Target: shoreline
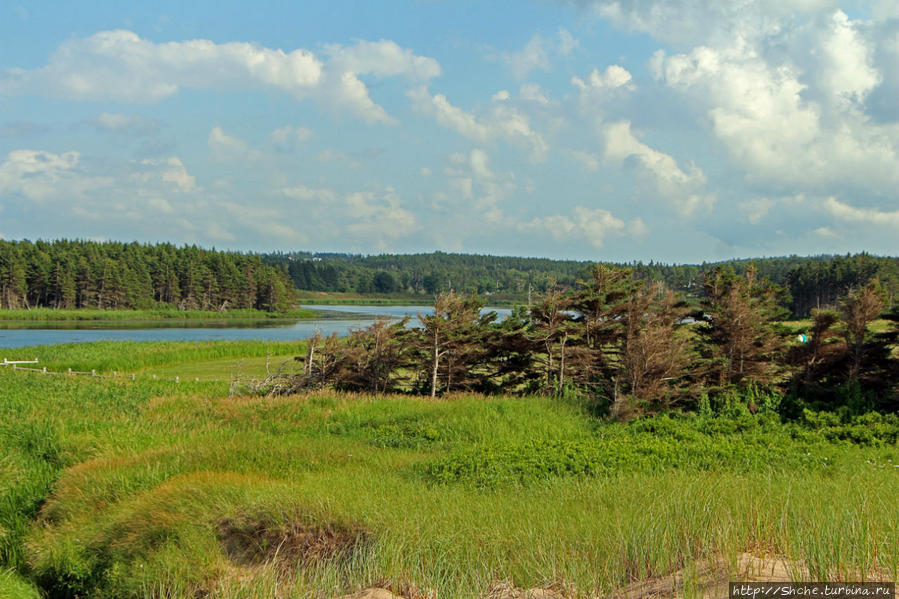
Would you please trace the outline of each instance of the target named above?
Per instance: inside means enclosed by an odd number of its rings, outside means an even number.
[[[299,308],[285,312],[268,312],[251,309],[237,309],[224,312],[196,310],[179,310],[175,308],[165,308],[144,310],[94,309],[72,309],[34,308],[32,309],[0,309],[0,323],[7,324],[42,322],[165,322],[212,321],[217,320],[226,321],[245,320],[294,320],[315,318],[319,315],[313,310]]]

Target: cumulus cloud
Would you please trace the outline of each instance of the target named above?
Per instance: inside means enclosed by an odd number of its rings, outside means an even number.
[[[490,159],[488,153],[480,148],[474,148],[468,152],[460,152],[449,155],[450,166],[444,170],[449,185],[454,210],[458,209],[460,199],[467,203],[466,218],[470,218],[472,214],[476,214],[482,223],[497,224],[503,222],[506,217],[501,203],[517,189],[514,172],[497,173],[492,170],[489,164]]]
[[[757,198],[741,202],[739,207],[741,212],[743,213],[750,224],[757,225],[769,214],[776,204],[775,200],[768,198]]]
[[[650,147],[638,140],[631,130],[630,121],[621,121],[605,126],[603,131],[605,160],[612,163],[634,162],[642,173],[649,176],[657,190],[667,198],[673,200],[677,209],[682,216],[690,216],[701,210],[709,211],[714,203],[714,196],[700,192],[706,183],[706,176],[699,167],[690,162],[684,171],[673,157]]]
[[[517,52],[508,52],[503,54],[503,58],[513,75],[519,79],[523,79],[529,75],[533,70],[549,70],[550,65],[547,44],[539,35],[535,35],[528,42],[523,49]]]
[[[571,82],[575,87],[582,90],[606,88],[622,88],[633,89],[631,73],[624,68],[618,65],[610,65],[605,69],[604,73],[600,73],[598,69],[594,69],[584,80],[577,77],[572,77]]]
[[[69,234],[74,230],[83,235],[97,234],[111,235],[125,227],[135,235],[142,230],[148,234],[164,230],[177,234],[186,231],[184,224],[195,218],[204,203],[195,179],[177,156],[162,160],[90,161],[77,152],[54,153],[36,150],[17,150],[10,153],[0,165],[0,197],[6,202],[18,203],[25,208],[31,220],[39,221],[41,234]]]
[[[599,208],[592,209],[581,206],[576,206],[571,215],[554,215],[536,218],[526,223],[519,223],[516,228],[523,233],[549,234],[552,238],[559,242],[585,241],[595,248],[602,248],[608,236],[619,235],[626,229],[626,223],[607,210]],[[639,230],[642,221],[633,225]]]
[[[748,39],[779,33],[798,16],[812,15],[836,6],[835,0],[767,0],[724,2],[708,0],[580,0],[579,4],[589,7],[599,16],[610,21],[621,29],[642,32],[673,46],[692,46],[698,39],[719,43],[739,37]]]
[[[271,142],[276,149],[282,152],[291,152],[299,145],[307,141],[312,138],[314,134],[311,129],[304,127],[295,127],[288,125],[273,131],[270,136]]]
[[[175,157],[170,157],[164,160],[144,160],[139,163],[139,172],[134,174],[134,178],[143,183],[158,181],[171,185],[172,191],[187,192],[196,190],[196,178],[192,176],[179,158]]]
[[[231,161],[241,158],[246,155],[248,150],[246,144],[242,141],[228,134],[219,126],[214,126],[210,132],[207,143],[214,159],[221,161]]]
[[[899,183],[899,159],[896,148],[899,143],[899,132],[895,128],[875,125],[853,108],[870,88],[872,78],[865,76],[827,83],[827,91],[834,101],[832,107],[805,100],[804,95],[807,85],[801,81],[799,70],[789,65],[773,66],[762,59],[753,48],[738,44],[725,49],[698,47],[691,52],[668,57],[659,51],[653,61],[657,77],[668,85],[687,95],[699,106],[705,106],[712,130],[736,162],[756,176],[783,182],[822,184],[847,181],[866,187]]]
[[[869,93],[881,83],[882,77],[879,71],[872,65],[872,48],[861,32],[859,23],[851,21],[844,12],[837,10],[830,16],[830,21],[820,35],[820,44],[822,55],[819,77],[823,87],[831,100],[841,110],[861,107]]]
[[[154,134],[159,128],[159,124],[152,120],[136,115],[103,112],[87,122],[93,127],[99,131],[137,136],[146,136]]]
[[[521,50],[501,53],[500,57],[515,78],[524,79],[534,71],[548,71],[551,67],[551,57],[556,56],[569,56],[575,49],[579,47],[580,43],[567,29],[559,27],[556,39],[542,37],[538,34],[533,35]]]
[[[172,96],[182,88],[227,90],[269,88],[287,93],[299,100],[309,97],[346,110],[368,122],[392,122],[392,118],[370,98],[369,90],[358,76],[403,77],[415,82],[422,82],[440,74],[439,64],[433,59],[416,55],[389,40],[373,42],[361,41],[352,47],[328,46],[329,60],[323,61],[309,50],[297,49],[290,52],[241,42],[219,44],[203,39],[155,44],[126,29],[99,32],[89,37],[64,42],[51,56],[47,65],[33,70],[13,69],[0,73],[0,95],[43,94],[67,99],[130,102],[156,102]]]
[[[529,152],[531,159],[536,162],[544,160],[548,149],[547,143],[541,134],[531,127],[529,118],[513,106],[507,106],[505,102],[494,102],[487,113],[483,115],[476,115],[450,103],[444,94],[431,95],[426,87],[419,87],[409,91],[407,95],[412,101],[415,109],[434,118],[441,126],[454,130],[463,136],[479,143],[488,143],[503,140]]]
[[[899,184],[899,117],[889,91],[899,89],[899,41],[899,19],[879,5],[872,7],[873,20],[852,19],[831,0],[802,0],[743,2],[632,0],[598,0],[582,3],[623,29],[643,31],[679,50],[671,53],[659,49],[649,64],[657,81],[682,96],[685,102],[706,116],[705,124],[737,166],[745,170],[747,178],[783,185],[803,184],[820,187],[847,183],[878,193]],[[596,71],[587,78],[571,80],[581,89],[601,89],[607,78]]]
[[[0,194],[19,196],[29,201],[42,202],[51,199],[64,189],[68,188],[73,195],[106,184],[103,179],[86,177],[79,168],[80,152],[67,152],[60,154],[37,150],[23,149],[11,151],[0,165]]]
[[[871,226],[884,227],[899,232],[899,210],[885,211],[874,208],[858,208],[838,200],[833,197],[829,197],[824,202],[824,209],[837,220],[846,223],[854,223]]]
[[[534,102],[542,105],[546,105],[550,102],[540,85],[536,83],[531,82],[521,85],[519,92],[519,96],[521,100],[528,102]]]
[[[317,188],[300,185],[281,188],[281,194],[286,197],[303,203],[303,210],[305,214],[315,217],[315,229],[322,232],[340,230],[350,240],[381,249],[388,249],[390,242],[408,236],[421,228],[417,218],[412,212],[405,208],[397,191],[391,185],[379,191],[359,191],[347,193],[341,193],[329,188]]]
[[[636,89],[631,73],[621,65],[609,65],[602,71],[595,67],[584,79],[576,76],[571,77],[570,82],[576,93],[574,97],[577,109],[581,117],[592,121],[599,125],[605,117],[605,114],[610,107],[618,103]]]
[[[559,53],[564,56],[568,56],[570,54],[576,49],[580,47],[580,42],[566,29],[561,26],[558,30],[558,44],[557,49]]]

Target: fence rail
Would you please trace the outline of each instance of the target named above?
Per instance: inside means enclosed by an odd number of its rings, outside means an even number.
[[[37,364],[39,359],[35,358],[34,360],[15,360],[11,361],[4,357],[1,365],[4,366],[11,366],[9,365],[15,366],[21,364]]]
[[[3,357],[3,361],[0,366],[8,366],[14,371],[19,371],[32,372],[45,375],[72,376],[89,376],[97,378],[112,378],[129,379],[134,382],[137,376],[133,373],[129,374],[121,373],[114,371],[110,374],[98,374],[96,370],[86,371],[75,371],[70,368],[65,371],[49,371],[47,367],[33,368],[21,366],[23,364],[39,364],[37,357],[33,360],[9,360]],[[171,380],[177,383],[181,383],[180,376],[162,380]],[[159,380],[156,374],[150,375],[153,380]],[[199,383],[199,378],[195,378],[194,381]]]

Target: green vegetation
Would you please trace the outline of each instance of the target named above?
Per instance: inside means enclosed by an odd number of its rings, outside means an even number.
[[[0,597],[197,597],[332,597],[378,583],[410,596],[482,597],[493,582],[506,580],[523,587],[555,585],[573,597],[587,597],[677,570],[696,571],[704,561],[721,558],[734,565],[738,554],[777,555],[806,564],[813,579],[895,578],[899,572],[899,419],[895,415],[807,412],[785,423],[758,391],[701,401],[698,412],[612,422],[594,416],[591,404],[572,398],[453,395],[438,399],[322,392],[299,396],[229,396],[225,382],[181,383],[139,377],[136,382],[88,377],[53,377],[0,368]],[[117,369],[129,358],[135,370],[227,361],[295,351],[279,344],[102,344],[37,348],[42,361],[77,362],[82,369]]]
[[[555,287],[571,288],[588,275],[594,262],[442,253],[370,256],[295,252],[270,254],[263,257],[266,263],[286,268],[294,284],[308,296],[312,292],[335,292],[347,295],[389,297],[393,296],[430,298],[441,292],[474,293],[489,295],[491,304],[496,305],[496,298],[523,302],[534,292],[544,293]],[[887,307],[892,309],[899,294],[899,257],[877,257],[862,253],[862,255],[764,258],[713,263],[674,265],[655,263],[606,264],[610,266],[631,268],[635,278],[653,283],[664,283],[666,287],[692,298],[701,295],[705,277],[719,267],[731,267],[739,275],[753,267],[759,275],[786,289],[787,295],[781,298],[784,306],[797,318],[808,317],[812,309],[834,308],[852,290],[862,287],[875,278],[880,280],[886,293]]]
[[[306,349],[303,342],[278,342],[254,340],[241,341],[178,341],[128,342],[108,341],[27,347],[26,359],[37,358],[41,367],[47,367],[49,371],[64,372],[69,368],[76,371],[96,370],[98,374],[151,372],[166,368],[175,376],[203,364],[213,364],[212,378],[219,380],[227,380],[234,370],[247,360],[257,361],[270,359],[273,365],[278,365],[278,357],[299,355]]]
[[[288,311],[292,304],[292,289],[285,271],[262,263],[259,255],[201,249],[194,246],[177,247],[171,244],[145,245],[134,243],[75,241],[63,240],[48,242],[12,241],[0,240],[0,309],[57,308],[129,309],[150,310],[165,308],[224,312],[229,309],[248,309],[276,312]]]
[[[481,297],[442,293],[435,298],[433,312],[420,317],[421,327],[409,328],[402,322],[379,321],[342,339],[317,335],[309,340],[302,373],[294,373],[269,381],[265,391],[284,393],[326,389],[355,392],[428,394],[432,397],[459,392],[577,396],[591,402],[597,411],[625,421],[638,415],[700,409],[701,397],[722,402],[732,393],[748,396],[752,411],[770,403],[786,418],[797,418],[805,407],[820,410],[846,410],[856,415],[869,411],[899,412],[899,313],[886,314],[883,287],[875,280],[840,301],[839,312],[818,310],[797,341],[796,327],[780,323],[784,310],[777,305],[780,289],[749,268],[741,276],[728,268],[717,268],[704,279],[704,295],[695,309],[663,286],[633,279],[631,270],[597,265],[574,289],[538,294],[528,308],[520,307],[500,322],[494,312],[484,311]],[[872,326],[882,315],[884,323],[875,330]]]
[[[46,322],[93,321],[122,322],[172,320],[184,321],[235,320],[291,319],[312,318],[317,315],[316,311],[304,309],[294,309],[281,312],[272,312],[253,309],[238,309],[225,311],[181,310],[174,308],[162,308],[139,310],[119,310],[36,308],[32,309],[20,309],[0,310],[0,321],[15,322],[48,321]]]

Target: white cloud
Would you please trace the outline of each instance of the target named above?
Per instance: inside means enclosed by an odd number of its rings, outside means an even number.
[[[699,40],[721,43],[737,38],[752,39],[782,32],[786,25],[798,15],[812,15],[836,6],[836,0],[767,0],[723,2],[715,0],[589,0],[581,3],[591,6],[598,15],[623,29],[644,32],[659,40],[675,46],[691,46]]]
[[[330,45],[327,50],[331,58],[327,66],[331,68],[335,67],[341,72],[373,75],[380,78],[401,76],[417,82],[425,82],[441,74],[440,64],[432,58],[415,55],[411,50],[402,48],[391,40],[381,40],[377,42],[360,41],[352,46]]]
[[[532,82],[524,84],[520,87],[519,95],[522,100],[526,101],[535,102],[539,104],[545,105],[549,104],[549,100],[544,93],[540,85]]]
[[[498,224],[506,218],[501,205],[504,200],[517,189],[514,173],[496,173],[489,167],[489,155],[483,149],[475,148],[467,153],[460,152],[449,155],[449,161],[452,166],[444,170],[451,194],[441,194],[441,199],[453,201],[452,210],[458,210],[459,204],[458,200],[464,200],[466,204],[466,219],[475,214],[481,223]]]
[[[830,23],[823,33],[820,44],[823,57],[820,76],[824,88],[832,100],[841,109],[861,106],[869,93],[882,82],[882,78],[878,70],[871,65],[872,50],[859,31],[859,23],[851,21],[844,12],[836,10],[831,17]]]
[[[833,184],[848,184],[881,193],[899,184],[899,124],[879,123],[867,113],[866,103],[885,82],[884,74],[897,70],[886,68],[890,63],[889,39],[899,39],[899,22],[881,26],[853,19],[827,2],[786,2],[776,6],[774,1],[748,4],[743,11],[734,10],[734,3],[721,3],[720,9],[700,3],[688,6],[675,3],[658,11],[685,9],[688,13],[697,6],[710,9],[713,17],[695,39],[705,41],[687,52],[669,55],[659,50],[650,62],[656,78],[677,92],[706,115],[708,125],[737,166],[746,170],[748,178],[780,184],[824,187]],[[639,27],[661,36],[654,26]]]
[[[899,232],[899,210],[889,211],[883,211],[873,208],[857,208],[837,200],[833,197],[828,197],[823,204],[825,210],[838,220],[847,223],[856,223],[871,226],[885,227]]]
[[[187,192],[196,190],[196,180],[194,176],[190,175],[182,161],[176,157],[171,157],[165,160],[144,160],[140,162],[141,172],[135,173],[135,178],[143,183],[147,183],[155,180],[170,184],[174,191]]]
[[[451,104],[443,94],[431,95],[426,88],[420,87],[407,92],[416,110],[433,117],[441,126],[454,130],[464,137],[480,143],[489,143],[498,140],[503,140],[529,152],[532,160],[538,162],[545,158],[548,147],[542,135],[531,128],[529,118],[512,106],[507,106],[505,102],[493,103],[489,112],[482,116],[477,116]]]
[[[571,157],[580,162],[588,171],[597,171],[600,166],[600,161],[599,157],[591,153],[577,150],[571,150],[569,153]]]
[[[510,93],[506,90],[500,90],[493,95],[491,99],[496,102],[499,101],[506,101],[510,99]]]
[[[489,158],[486,152],[481,149],[476,148],[471,150],[469,160],[472,171],[475,175],[477,177],[484,180],[490,180],[495,177],[493,173],[489,168],[488,164]]]
[[[531,72],[535,70],[549,70],[550,65],[547,44],[539,35],[534,35],[528,42],[523,49],[517,52],[508,52],[503,54],[503,59],[506,63],[514,76],[519,79],[524,79]]]
[[[709,211],[715,202],[714,196],[700,192],[706,183],[706,177],[702,170],[693,163],[689,163],[685,172],[673,157],[650,147],[638,140],[631,130],[629,121],[619,121],[605,126],[603,130],[605,161],[619,163],[632,160],[638,165],[640,171],[650,176],[657,190],[667,198],[673,200],[678,211],[684,217],[690,216],[701,210]]]
[[[581,44],[567,29],[559,27],[556,40],[544,38],[537,34],[533,35],[521,50],[512,52],[502,52],[499,56],[516,79],[523,80],[534,71],[550,71],[552,55],[567,57]]]
[[[281,195],[304,203],[303,211],[315,225],[314,229],[320,235],[310,236],[326,242],[331,231],[340,230],[349,239],[386,250],[391,241],[408,236],[421,228],[415,215],[404,207],[399,195],[393,187],[388,186],[379,192],[367,191],[341,193],[329,188],[313,188],[301,185],[280,189]]]
[[[36,150],[24,149],[11,151],[0,165],[0,194],[20,196],[26,200],[40,203],[57,199],[67,192],[73,201],[88,191],[106,186],[110,183],[109,179],[88,176],[79,168],[80,152],[67,152],[60,154]]]
[[[32,150],[15,150],[0,165],[0,198],[21,202],[46,234],[68,234],[74,230],[85,236],[101,230],[108,235],[120,230],[154,232],[163,230],[176,235],[188,230],[185,223],[216,216],[202,213],[206,203],[198,193],[196,181],[177,156],[161,160],[93,161],[83,158],[79,152],[54,153]]]
[[[582,90],[605,88],[620,88],[633,89],[632,78],[631,73],[624,68],[618,65],[610,65],[605,69],[604,73],[600,73],[598,69],[594,68],[592,72],[587,76],[586,80],[574,76],[571,80],[572,85]]]
[[[612,235],[619,235],[626,229],[625,222],[613,216],[608,210],[598,208],[592,209],[576,205],[571,216],[563,215],[554,215],[536,218],[529,222],[517,224],[517,228],[520,232],[529,234],[538,233],[548,234],[555,240],[559,242],[572,242],[585,241],[597,249],[603,247],[606,238]]]
[[[157,212],[168,215],[176,213],[175,210],[172,206],[166,199],[162,198],[155,197],[150,199],[146,202],[149,207]]]
[[[758,225],[769,213],[775,207],[776,201],[770,198],[756,198],[740,203],[739,207],[741,212],[745,215],[748,222],[754,225]]]
[[[566,56],[570,55],[574,50],[580,47],[580,43],[567,29],[560,27],[558,30],[558,50],[559,54]]]
[[[642,239],[649,233],[649,229],[642,219],[638,217],[628,223],[628,233],[633,237],[637,239]]]
[[[116,133],[121,133],[139,136],[149,135],[155,132],[159,128],[157,123],[137,115],[129,115],[117,113],[109,113],[105,112],[98,115],[89,121],[90,125],[101,131]]]
[[[384,109],[371,100],[368,89],[357,76],[403,77],[415,82],[425,81],[440,74],[439,64],[431,58],[418,56],[388,40],[373,42],[361,41],[351,47],[329,46],[330,61],[324,62],[308,50],[300,49],[289,52],[241,42],[219,44],[202,39],[179,42],[155,43],[126,30],[101,31],[87,38],[70,40],[60,45],[46,66],[34,70],[14,69],[0,74],[0,94],[45,94],[68,99],[131,102],[156,102],[171,96],[183,88],[226,90],[268,88],[280,90],[298,99],[313,97],[329,106],[341,107],[368,122],[394,122]]]
[[[219,161],[231,161],[239,159],[245,156],[247,152],[247,147],[245,143],[238,139],[225,133],[223,129],[219,126],[215,126],[211,130],[207,140],[208,146],[214,158]]]
[[[284,152],[288,152],[292,151],[299,145],[309,140],[314,134],[311,129],[304,127],[295,127],[288,125],[272,131],[270,138],[272,143],[277,150]]]

